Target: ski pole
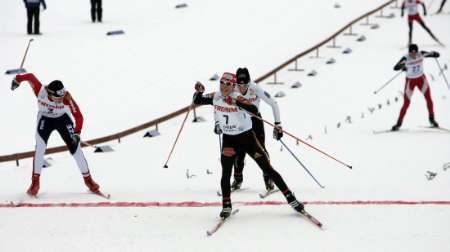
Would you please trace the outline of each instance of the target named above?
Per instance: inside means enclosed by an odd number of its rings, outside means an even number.
[[[435,58],[437,64],[440,71],[440,74],[441,72],[444,79],[444,81],[445,81],[448,88],[450,91],[450,86],[448,81],[444,72],[444,70],[441,66],[437,58]]]
[[[397,73],[383,85],[375,91],[374,90],[374,94],[376,94],[383,89],[389,84],[398,76],[403,72],[401,71],[400,71]]]
[[[32,37],[28,42],[28,44],[25,52],[20,65],[19,70],[21,72],[22,72],[22,68],[24,64],[29,48],[31,43],[34,39]]]
[[[281,139],[279,140],[282,144],[289,152],[298,162],[306,171],[313,179],[321,188],[326,188],[320,184],[320,183],[312,174],[304,165],[297,157],[287,146]]]
[[[317,151],[328,157],[345,166],[349,168],[350,169],[352,169],[352,166],[345,163],[332,156],[308,143],[295,136],[288,132],[282,129],[282,133],[283,132],[288,135],[300,142]],[[256,115],[248,111],[246,111],[248,114],[270,125],[275,128],[275,127],[278,128],[277,126]]]
[[[222,154],[222,143],[221,134],[217,135],[219,136],[219,142],[220,152],[219,152],[221,156]]]
[[[166,168],[168,168],[168,165],[167,165],[172,154],[176,144],[179,138],[181,131],[182,131],[189,114],[192,109],[194,105],[194,103],[190,103],[192,104],[189,107],[187,113],[186,111],[186,115],[178,132],[175,140],[172,147],[167,159],[163,167]]]

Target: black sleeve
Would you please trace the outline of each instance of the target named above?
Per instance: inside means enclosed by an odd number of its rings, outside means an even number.
[[[258,108],[254,105],[252,104],[248,104],[240,102],[241,101],[236,100],[236,105],[241,108],[253,114],[258,114]]]
[[[202,92],[197,92],[195,93],[194,94],[194,98],[193,100],[194,104],[205,105],[213,105],[213,98],[211,97],[204,97]]]
[[[405,66],[406,57],[402,57],[396,64],[393,69],[395,70],[393,71],[398,71],[403,69]]]
[[[434,51],[429,52],[425,51],[421,51],[421,53],[424,57],[429,58],[437,58],[441,55],[438,52]]]
[[[421,3],[423,10],[424,15],[427,15],[427,12],[425,4],[422,2]]]

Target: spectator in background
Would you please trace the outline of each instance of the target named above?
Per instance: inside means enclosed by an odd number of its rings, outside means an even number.
[[[95,21],[102,22],[102,0],[90,0],[91,4],[91,19],[93,23],[97,22]]]
[[[24,0],[25,6],[27,10],[27,32],[29,35],[33,34],[32,26],[33,18],[34,20],[34,34],[36,35],[40,35],[40,23],[39,19],[40,11],[40,6],[42,3],[44,10],[46,9],[46,5],[45,0]]]

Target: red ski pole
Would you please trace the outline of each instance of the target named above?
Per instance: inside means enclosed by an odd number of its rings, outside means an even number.
[[[194,103],[191,103],[191,105],[189,107],[185,117],[179,130],[177,135],[170,152],[168,157],[163,167],[166,168],[168,168],[168,165],[167,165],[172,154],[174,150],[176,144],[179,138],[181,131],[182,131],[189,114],[192,109],[194,105]]]
[[[330,155],[323,151],[304,141],[288,132],[284,130],[282,130],[284,133],[290,136],[300,142],[317,151],[330,158],[347,167],[351,169],[352,169],[352,166],[345,163]],[[277,127],[277,126],[252,113],[247,111],[250,115],[261,120],[266,123],[272,126],[273,127]]]

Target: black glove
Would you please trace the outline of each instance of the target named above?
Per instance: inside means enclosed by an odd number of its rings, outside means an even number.
[[[223,133],[220,127],[220,125],[217,121],[215,124],[214,131],[214,133],[219,135]]]
[[[433,51],[429,54],[431,54],[431,56],[436,58],[440,57],[440,56],[439,52]]]
[[[74,144],[78,144],[80,141],[80,133],[74,133],[71,135],[72,141]]]
[[[194,87],[197,92],[203,93],[205,90],[205,89],[204,85],[200,82],[196,82],[195,87]]]
[[[282,138],[283,134],[282,127],[281,128],[281,123],[279,122],[275,122],[276,127],[274,127],[273,132],[273,138],[277,140],[280,140]]]
[[[16,81],[16,79],[13,79],[11,85],[11,90],[13,91],[17,88],[19,87],[19,82]]]

